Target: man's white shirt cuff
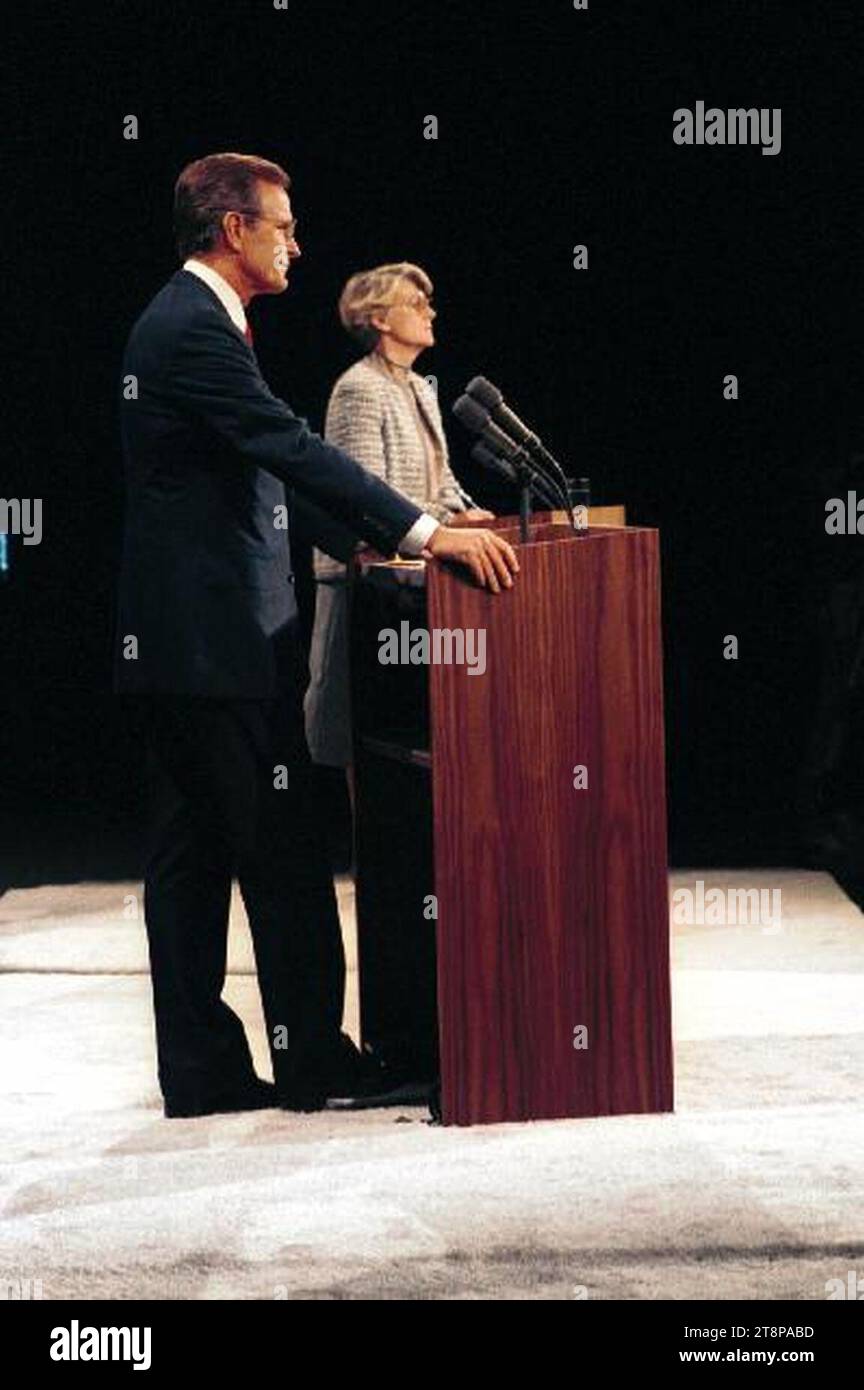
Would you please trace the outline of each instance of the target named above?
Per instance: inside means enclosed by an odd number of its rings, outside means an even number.
[[[415,557],[420,556],[432,535],[439,527],[440,523],[429,514],[423,513],[416,521],[399,543],[398,549],[400,554]]]

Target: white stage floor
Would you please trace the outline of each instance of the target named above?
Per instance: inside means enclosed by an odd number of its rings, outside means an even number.
[[[3,1183],[0,1282],[40,1281],[44,1298],[159,1298],[728,1299],[825,1299],[826,1281],[864,1273],[864,918],[829,876],[804,870],[679,871],[670,876],[670,895],[680,888],[782,890],[781,925],[673,925],[676,1114],[667,1116],[548,1122],[467,1129],[431,1127],[421,1109],[301,1116],[275,1111],[183,1121],[164,1121],[156,1085],[143,921],[132,916],[140,884],[88,884],[9,891],[0,901]],[[226,997],[245,1020],[260,1073],[270,1075],[243,907],[235,898]],[[346,1024],[357,1033],[351,886],[343,880],[339,894],[351,968]]]

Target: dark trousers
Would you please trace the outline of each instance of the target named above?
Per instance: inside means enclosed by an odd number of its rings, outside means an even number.
[[[286,1099],[319,1091],[335,1076],[340,1053],[345,963],[332,876],[320,827],[299,698],[286,692],[283,698],[267,701],[175,696],[138,697],[137,715],[151,752],[154,834],[145,880],[145,912],[150,954],[160,1082],[165,1098],[177,1102],[204,1102],[254,1077],[252,1059],[241,1022],[221,997],[225,982],[227,935],[232,878],[237,877],[249,920],[277,1090]]]

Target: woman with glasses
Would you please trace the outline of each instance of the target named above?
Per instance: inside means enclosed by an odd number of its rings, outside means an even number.
[[[450,469],[442,421],[434,387],[412,369],[416,358],[434,343],[431,280],[420,267],[403,261],[353,275],[340,296],[339,311],[342,324],[366,353],[337,380],[328,403],[325,436],[441,522],[450,526],[488,520],[494,514],[474,507]],[[306,698],[307,735],[313,761],[326,765],[350,768],[352,758],[350,720],[346,566],[315,550],[316,610],[310,657],[310,682]]]

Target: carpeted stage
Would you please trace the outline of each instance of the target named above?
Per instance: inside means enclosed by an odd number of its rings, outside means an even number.
[[[781,888],[781,927],[672,925],[677,1112],[667,1116],[560,1121],[467,1129],[435,1127],[420,1109],[301,1116],[277,1111],[180,1121],[164,1121],[156,1087],[143,921],[133,919],[138,884],[90,884],[9,891],[0,901],[3,1181],[0,1281],[40,1281],[45,1299],[402,1298],[443,1299],[826,1299],[826,1282],[864,1268],[864,918],[829,876],[804,870],[673,872],[669,888]],[[260,1074],[270,1075],[243,905],[234,904],[227,998],[247,1022]],[[356,1036],[357,1008],[351,884],[344,880],[339,891],[351,972],[346,1025]]]

